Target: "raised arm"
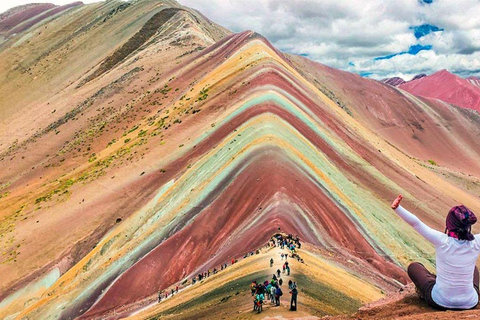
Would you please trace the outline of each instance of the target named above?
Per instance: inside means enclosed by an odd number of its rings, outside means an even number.
[[[401,206],[400,205],[402,198],[400,194],[394,201],[391,206],[400,217],[409,224],[419,233],[426,239],[430,242],[436,246],[441,244],[444,242],[446,235],[436,230],[429,227],[425,224],[417,217]]]

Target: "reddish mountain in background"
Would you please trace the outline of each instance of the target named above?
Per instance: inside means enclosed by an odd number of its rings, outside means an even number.
[[[480,78],[478,77],[472,76],[465,79],[471,83],[471,84],[475,85],[475,86],[480,88]]]
[[[412,80],[406,81],[400,77],[395,77],[382,79],[381,82],[391,85],[396,87],[397,86],[413,81],[420,79],[427,76],[426,74],[419,74],[415,76],[411,79]]]
[[[397,86],[406,83],[402,78],[398,77],[393,77],[391,78],[386,78],[381,80],[381,82],[394,86]]]
[[[480,111],[480,88],[476,86],[469,81],[451,73],[446,70],[442,70],[433,74],[414,81],[399,85],[400,88],[414,95],[438,99],[462,107]]]

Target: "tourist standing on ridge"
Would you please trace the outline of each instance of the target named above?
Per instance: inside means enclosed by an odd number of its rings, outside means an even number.
[[[276,286],[274,285],[272,285],[270,289],[270,295],[271,303],[274,304],[276,299],[275,300]]]
[[[476,215],[463,205],[452,207],[449,212],[446,219],[446,233],[442,233],[427,226],[414,215],[401,206],[402,195],[399,195],[393,202],[391,206],[400,217],[408,223],[427,240],[435,246],[436,254],[436,276],[428,271],[423,265],[417,262],[411,263],[408,268],[408,275],[415,284],[422,298],[426,300],[429,305],[437,309],[444,310],[452,309],[457,310],[473,309],[477,306],[479,299],[479,272],[475,265],[480,252],[480,234],[475,235],[471,234],[471,227],[477,220]]]
[[[270,261],[270,267],[272,267],[274,262],[273,258],[271,258]]]
[[[253,297],[256,291],[257,282],[256,280],[252,282],[251,287],[251,294]]]
[[[277,285],[276,288],[275,294],[275,298],[276,306],[280,306],[280,298],[283,294],[282,290],[281,290],[280,286]]]
[[[297,299],[298,291],[296,287],[293,287],[291,291],[290,290],[291,297],[291,301],[290,310],[292,311],[296,311],[297,309]]]

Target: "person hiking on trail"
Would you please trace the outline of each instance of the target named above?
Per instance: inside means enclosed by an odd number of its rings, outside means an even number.
[[[257,286],[256,281],[257,280],[253,281],[250,287],[251,289],[251,294],[253,297],[256,291],[256,284]]]
[[[160,290],[158,293],[158,303],[160,303],[162,299],[162,293]]]
[[[270,299],[272,304],[276,303],[275,302],[275,299],[276,287],[277,286],[273,285],[272,286],[270,289]]]
[[[265,288],[262,283],[258,283],[256,286],[256,292],[254,293],[259,294],[264,294],[265,292]]]
[[[254,310],[260,312],[261,312],[261,306],[263,303],[264,299],[264,295],[260,293],[258,294],[256,294],[253,301],[254,303]]]
[[[270,261],[270,267],[272,267],[274,262],[273,258],[271,258]]]
[[[262,304],[265,298],[263,293],[260,293],[256,295],[256,300],[260,302]]]
[[[272,286],[275,286],[277,284],[277,280],[276,279],[272,279],[270,282]]]
[[[291,279],[290,279],[288,283],[288,286],[289,290],[292,290],[293,286],[292,288],[293,283]]]
[[[178,293],[179,287],[177,284],[176,288],[175,292],[176,290],[176,293]]]
[[[285,273],[286,268],[286,264],[283,264],[283,273]]]
[[[281,277],[278,282],[281,287],[283,283],[283,279]]]
[[[278,286],[276,287],[275,296],[275,300],[276,306],[280,306],[280,298],[283,294],[283,293],[280,287]]]
[[[281,271],[279,270],[281,269],[277,269],[277,277],[280,278]]]
[[[414,262],[409,265],[407,272],[410,278],[414,283],[420,295],[431,307],[442,310],[462,310],[475,308],[479,301],[479,273],[475,264],[480,252],[480,234],[473,235],[470,228],[477,220],[475,214],[463,205],[455,206],[451,208],[447,215],[445,233],[430,228],[414,215],[401,206],[402,195],[399,195],[393,202],[391,206],[400,217],[409,224],[421,235],[435,246],[436,256],[436,276],[428,271],[421,263]]]
[[[290,292],[291,296],[291,301],[290,310],[292,311],[296,311],[297,309],[297,299],[298,291],[295,286]]]

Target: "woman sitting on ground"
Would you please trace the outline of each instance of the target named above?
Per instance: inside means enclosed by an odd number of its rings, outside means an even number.
[[[479,272],[475,265],[480,252],[480,233],[474,236],[471,232],[471,227],[477,220],[476,216],[469,209],[462,205],[453,207],[449,212],[446,219],[446,227],[445,234],[429,227],[400,205],[403,196],[399,195],[393,202],[391,206],[401,218],[408,223],[427,240],[435,246],[436,252],[436,276],[428,271],[422,264],[415,262],[409,265],[408,274],[419,292],[421,298],[425,299],[430,306],[442,310],[462,310],[475,308],[479,300]]]

